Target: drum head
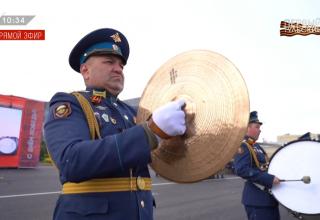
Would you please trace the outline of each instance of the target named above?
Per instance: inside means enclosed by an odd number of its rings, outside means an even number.
[[[320,214],[320,174],[319,167],[320,143],[315,141],[298,141],[296,142],[292,142],[281,148],[275,153],[270,162],[268,173],[272,174],[281,179],[290,180],[303,178],[304,176],[308,176],[311,178],[311,182],[307,184],[302,181],[281,182],[279,185],[272,187],[272,192],[275,198],[284,206],[298,213],[311,214]]]

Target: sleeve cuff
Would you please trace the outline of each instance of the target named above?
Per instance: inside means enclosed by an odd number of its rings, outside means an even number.
[[[149,145],[151,149],[152,150],[156,149],[158,145],[158,141],[159,142],[156,136],[150,129],[147,124],[148,123],[145,123],[141,124],[144,129],[145,132],[147,136]]]

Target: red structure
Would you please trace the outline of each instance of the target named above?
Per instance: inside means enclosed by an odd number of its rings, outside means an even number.
[[[30,167],[34,167],[38,164],[40,156],[40,148],[42,137],[42,130],[45,108],[45,102],[37,101],[20,97],[12,96],[0,95],[0,167],[11,167],[15,168]]]

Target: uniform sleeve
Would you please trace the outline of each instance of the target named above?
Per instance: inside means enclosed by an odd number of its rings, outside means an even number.
[[[274,176],[269,174],[266,172],[262,171],[255,166],[253,159],[252,159],[248,148],[245,143],[242,143],[234,159],[234,161],[235,171],[237,175],[249,181],[257,183],[264,186],[268,188],[271,188],[273,183]]]
[[[49,152],[53,160],[60,172],[60,177],[62,182],[80,182],[88,179],[111,176],[115,176],[116,174],[137,166],[146,166],[151,160],[149,143],[144,129],[141,125],[137,125],[118,133],[103,137],[103,139],[91,140],[89,130],[85,116],[76,98],[72,95],[64,93],[57,93],[50,102],[49,110],[44,127],[45,138]],[[57,117],[57,110],[61,105],[69,106],[70,110],[69,114],[62,117]]]

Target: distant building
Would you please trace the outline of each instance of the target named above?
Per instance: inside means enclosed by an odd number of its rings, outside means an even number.
[[[320,135],[308,132],[302,135],[297,135],[285,134],[277,137],[277,142],[281,145],[287,144],[288,143],[292,141],[294,141],[300,139],[307,139],[316,140],[320,140]]]
[[[298,139],[301,135],[283,134],[285,135],[283,135],[277,136],[277,142],[281,145],[283,145],[290,142]]]

